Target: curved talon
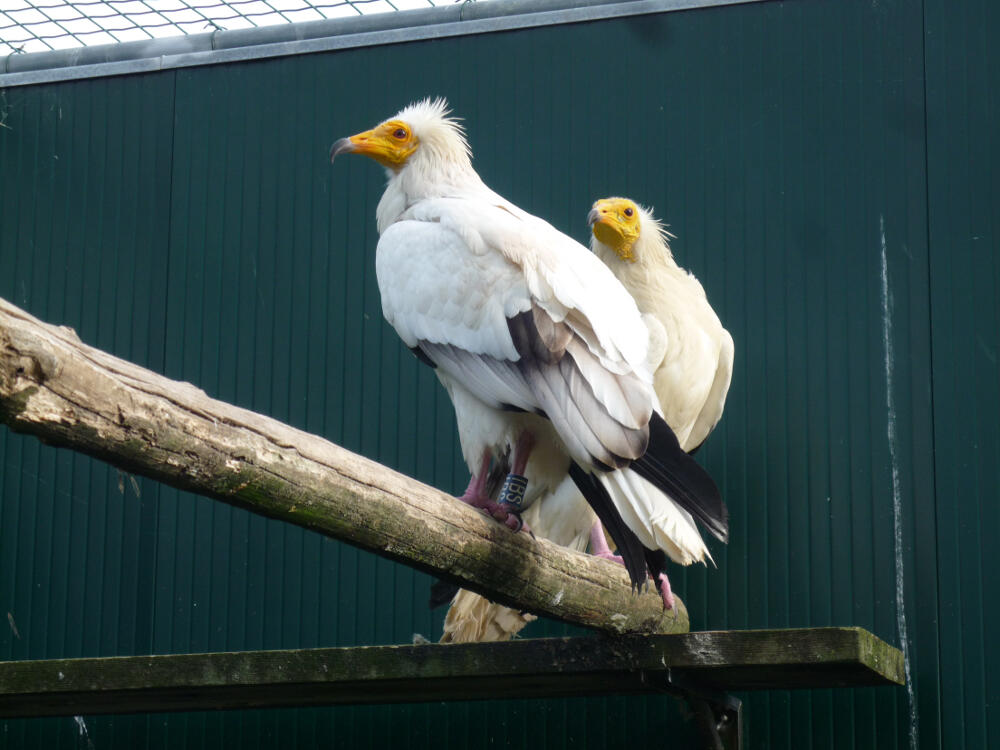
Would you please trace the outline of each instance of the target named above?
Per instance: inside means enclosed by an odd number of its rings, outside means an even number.
[[[596,557],[603,558],[624,566],[624,562],[622,557],[611,552],[600,521],[596,521],[592,526],[590,535],[591,547],[591,554]],[[665,573],[661,573],[653,580],[656,591],[660,594],[664,610],[673,610],[673,617],[677,618],[677,612],[675,608],[675,602],[669,581]],[[633,591],[644,592],[646,581],[641,584],[633,584]]]
[[[506,513],[506,518],[502,521],[516,533],[523,530],[535,537],[530,528],[525,524],[521,515],[521,510],[519,506],[508,503],[499,503],[499,507],[502,512]],[[516,526],[510,526],[511,517],[516,520]]]
[[[534,538],[534,533],[527,524],[525,524],[521,516],[521,510],[518,506],[507,503],[498,503],[490,501],[482,510],[491,517],[509,528],[516,533],[523,530],[528,533]],[[512,518],[514,523],[511,523]]]

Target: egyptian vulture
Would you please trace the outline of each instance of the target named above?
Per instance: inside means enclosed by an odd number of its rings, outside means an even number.
[[[649,364],[650,333],[631,296],[597,257],[546,222],[522,210],[488,188],[472,167],[470,150],[461,127],[449,114],[444,99],[414,103],[374,128],[333,143],[330,160],[343,153],[365,154],[386,168],[388,182],[377,208],[376,272],[384,315],[404,342],[423,362],[433,366],[455,405],[463,454],[472,475],[462,499],[518,529],[525,502],[556,489],[569,474],[610,534],[635,587],[643,586],[649,572],[658,587],[669,541],[660,523],[669,496],[722,540],[728,536],[728,514],[713,480],[683,450],[659,411]],[[511,467],[497,504],[486,495],[485,484],[491,463],[509,457]]]
[[[709,303],[700,281],[676,263],[668,243],[669,235],[649,210],[626,198],[613,197],[596,201],[587,217],[592,229],[591,249],[611,269],[635,300],[655,339],[651,347],[659,361],[654,364],[654,387],[667,422],[674,431],[682,448],[691,453],[699,447],[721,418],[731,380],[734,354],[733,341]]]
[[[732,340],[708,302],[703,287],[695,277],[677,265],[668,243],[669,234],[649,211],[628,198],[615,198],[596,200],[588,216],[592,251],[605,262],[633,297],[654,337],[650,355],[654,362],[654,387],[666,420],[685,451],[692,452],[698,448],[721,417],[732,374],[734,348]],[[530,508],[532,524],[539,535],[575,549],[585,549],[589,535],[593,552],[608,552],[602,531],[588,527],[589,508],[570,482],[564,482],[553,495],[547,495]],[[446,616],[443,641],[462,642],[509,639],[534,618],[489,601],[467,590],[458,591]],[[668,555],[674,562],[685,565],[712,559],[688,512],[674,505],[676,516]]]

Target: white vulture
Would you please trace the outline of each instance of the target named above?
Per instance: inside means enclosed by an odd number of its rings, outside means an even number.
[[[611,270],[632,296],[654,336],[650,352],[654,369],[654,388],[666,420],[686,452],[695,452],[720,419],[731,380],[734,352],[733,341],[709,303],[703,287],[695,277],[677,265],[668,243],[669,235],[649,210],[624,197],[596,200],[587,218],[592,231],[591,249]],[[601,530],[589,535],[591,515],[584,499],[567,480],[552,494],[539,499],[529,510],[536,533],[560,544],[582,551],[590,537],[592,552],[608,553]],[[533,617],[488,601],[467,590],[457,592],[445,620],[443,641],[505,640],[519,632]],[[667,555],[676,563],[684,565],[712,559],[688,512],[674,505],[676,516]]]
[[[652,333],[654,355],[654,387],[667,422],[674,431],[682,448],[690,453],[699,447],[721,418],[731,381],[734,355],[733,340],[710,305],[700,281],[676,263],[668,243],[669,235],[649,210],[626,198],[612,197],[596,201],[587,217],[592,229],[591,249],[611,269],[635,300]]]
[[[580,244],[491,191],[472,168],[470,150],[461,127],[449,115],[444,99],[414,103],[374,128],[333,143],[331,157],[350,152],[367,155],[386,168],[388,182],[375,214],[380,237],[376,250],[376,271],[384,316],[415,355],[434,368],[455,406],[463,454],[473,476],[462,499],[519,529],[523,507],[570,476],[613,538],[634,586],[644,586],[648,571],[658,587],[670,542],[661,522],[672,499],[723,540],[728,536],[728,514],[713,480],[683,449],[660,413],[651,380],[649,331],[631,296],[602,262]],[[485,494],[490,464],[509,456],[511,467],[497,504]]]

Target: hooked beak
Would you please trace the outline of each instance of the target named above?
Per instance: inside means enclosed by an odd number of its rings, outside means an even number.
[[[343,153],[350,153],[357,150],[357,146],[352,140],[352,138],[341,138],[332,145],[330,151],[330,159],[331,164],[337,156]]]
[[[592,226],[599,221],[601,217],[601,213],[597,207],[593,207],[588,214],[587,219],[588,226]]]
[[[331,163],[340,153],[355,153],[368,156],[383,166],[396,171],[402,168],[416,148],[417,142],[415,138],[409,138],[403,141],[393,137],[392,128],[384,123],[378,127],[336,141],[330,149]]]

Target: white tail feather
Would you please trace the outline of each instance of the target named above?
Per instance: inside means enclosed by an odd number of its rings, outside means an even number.
[[[600,479],[629,529],[635,533],[643,545],[650,549],[663,549],[672,561],[685,566],[712,558],[690,514],[681,508],[668,496],[630,469],[601,474]]]

